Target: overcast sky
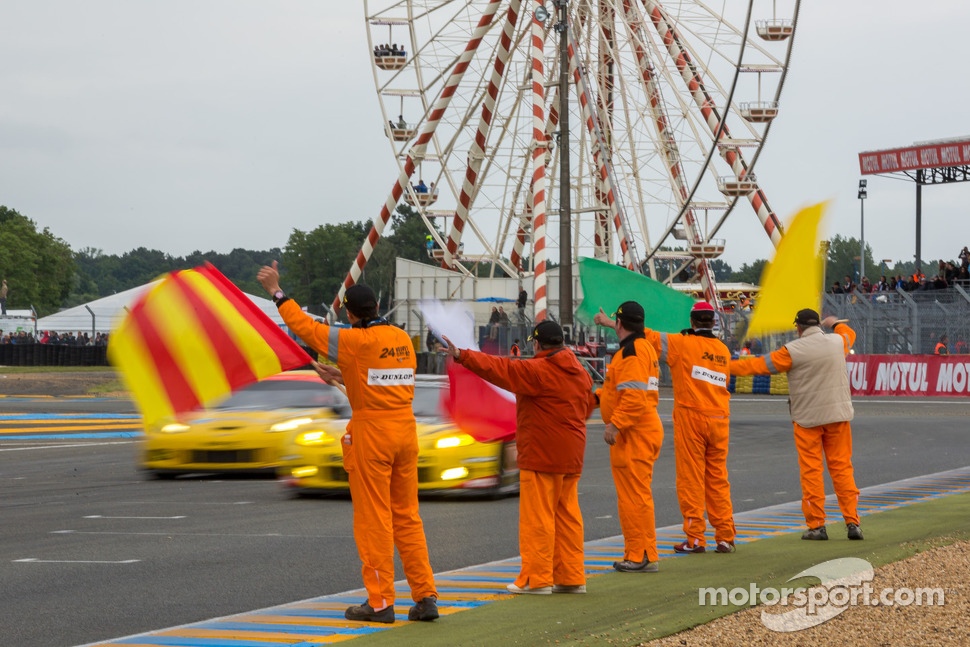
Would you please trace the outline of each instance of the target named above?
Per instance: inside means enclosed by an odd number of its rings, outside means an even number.
[[[308,231],[323,223],[371,219],[377,214],[396,175],[374,91],[361,1],[341,0],[7,0],[0,4],[0,204],[17,210],[78,249],[90,247],[117,254],[145,245],[177,256],[196,251],[283,247],[292,229]],[[805,2],[781,108],[755,171],[772,207],[785,221],[801,206],[822,199],[834,199],[828,233],[859,237],[858,152],[969,135],[970,82],[965,75],[970,4],[953,0],[929,0],[917,4],[895,0],[813,0]],[[897,179],[870,176],[865,233],[876,260],[913,258],[915,186]],[[953,258],[970,239],[970,183],[926,188],[923,193],[923,259]],[[722,232],[728,243],[723,259],[735,266],[771,255],[771,247],[751,209],[740,205]]]

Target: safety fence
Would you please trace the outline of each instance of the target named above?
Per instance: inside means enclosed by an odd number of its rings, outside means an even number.
[[[857,336],[854,349],[857,354],[866,355],[895,354],[931,354],[942,336],[947,335],[950,353],[970,353],[970,294],[961,286],[955,285],[947,289],[907,292],[901,290],[869,294],[825,295],[822,314],[848,319]]]
[[[106,354],[107,346],[77,346],[31,343],[27,344],[0,344],[0,366],[108,366]]]

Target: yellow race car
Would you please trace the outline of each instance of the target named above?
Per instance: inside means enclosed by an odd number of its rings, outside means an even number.
[[[162,421],[146,428],[139,458],[141,468],[150,478],[172,478],[179,474],[196,473],[266,473],[272,475],[280,463],[280,456],[286,437],[295,430],[319,430],[336,417],[348,415],[349,407],[346,397],[336,388],[324,383],[314,371],[289,371],[260,381],[237,391],[218,403],[205,409]]]
[[[519,488],[519,474],[514,433],[493,441],[479,442],[444,416],[441,397],[448,387],[447,376],[417,375],[413,407],[417,422],[419,449],[418,468],[419,494],[450,495],[481,495],[497,497],[516,494]],[[345,434],[346,419],[325,421],[321,428],[302,428],[290,433],[276,473],[286,489],[296,496],[345,492],[349,490],[348,477],[342,463],[341,437]]]

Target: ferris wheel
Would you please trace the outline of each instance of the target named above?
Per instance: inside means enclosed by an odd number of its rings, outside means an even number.
[[[486,261],[513,276],[534,273],[535,320],[546,317],[545,270],[559,244],[559,231],[569,232],[571,257],[589,256],[658,277],[658,260],[692,267],[708,302],[719,301],[709,261],[723,252],[725,241],[716,234],[728,217],[757,217],[775,246],[784,232],[753,172],[773,121],[782,112],[779,103],[792,46],[800,0],[722,0],[717,4],[695,0],[506,0],[364,0],[364,7],[375,86],[383,117],[382,128],[398,168],[398,177],[389,179],[388,197],[333,306],[338,307],[345,289],[356,282],[395,207],[403,200],[419,212],[433,240],[428,251],[442,266],[469,273],[469,261]],[[568,229],[549,225],[564,218],[568,215]],[[563,198],[563,183],[568,181],[568,203]]]

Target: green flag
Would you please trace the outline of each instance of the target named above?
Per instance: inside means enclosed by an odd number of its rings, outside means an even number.
[[[638,301],[645,309],[645,327],[662,332],[678,332],[690,326],[689,315],[694,299],[645,276],[615,265],[590,258],[580,258],[579,263],[580,280],[583,293],[583,300],[576,312],[576,318],[584,324],[592,325],[594,317],[601,307],[607,314],[612,314],[621,303],[628,300]]]

